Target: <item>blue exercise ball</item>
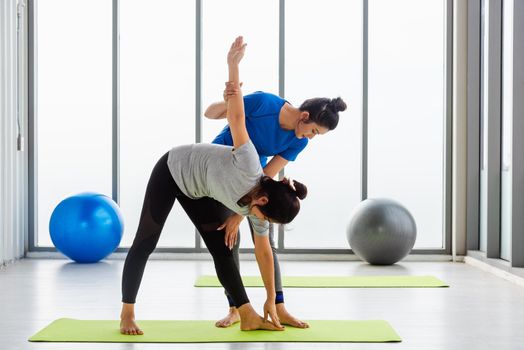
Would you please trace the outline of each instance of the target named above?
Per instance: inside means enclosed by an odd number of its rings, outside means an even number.
[[[62,200],[54,210],[51,216],[49,227],[52,242],[59,251],[74,261],[81,263],[94,263],[106,257],[117,248],[121,240],[124,228],[122,215],[118,206],[112,199],[102,194],[94,193],[81,193]]]
[[[358,257],[367,262],[374,265],[390,265],[399,261],[403,258],[410,252],[414,245],[416,240],[416,224],[414,218],[406,208],[398,202],[390,199],[377,198],[375,199],[367,199],[358,204],[354,211],[347,229],[347,238],[351,248]]]

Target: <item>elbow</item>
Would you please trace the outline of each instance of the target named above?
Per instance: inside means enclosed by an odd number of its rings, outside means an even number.
[[[205,113],[204,111],[204,116],[209,119],[214,119],[212,115],[209,110],[210,109],[206,109]]]

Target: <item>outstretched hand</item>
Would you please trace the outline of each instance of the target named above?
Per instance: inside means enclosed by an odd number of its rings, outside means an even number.
[[[279,329],[283,329],[283,327],[280,323],[280,321],[276,310],[276,306],[274,300],[275,299],[267,299],[264,305],[264,322],[267,322],[269,317],[274,325]]]
[[[228,65],[238,65],[242,59],[244,55],[245,51],[246,43],[244,43],[243,38],[242,36],[238,36],[232,44],[228,53],[227,57],[227,61]]]

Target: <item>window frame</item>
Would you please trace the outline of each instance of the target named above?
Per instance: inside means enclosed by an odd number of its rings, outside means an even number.
[[[37,215],[36,196],[38,190],[36,180],[36,171],[37,157],[34,151],[37,147],[35,116],[36,87],[35,82],[37,70],[35,58],[35,24],[37,2],[46,0],[28,0],[28,114],[28,143],[29,151],[28,198],[28,219],[29,223],[28,252],[57,252],[56,248],[36,246]],[[445,72],[445,113],[444,117],[445,127],[445,145],[443,170],[444,174],[444,194],[443,227],[444,247],[431,249],[414,249],[410,254],[427,255],[451,255],[451,184],[452,178],[451,174],[452,76],[452,27],[453,17],[452,0],[442,0],[445,7]],[[112,0],[113,8],[113,23],[112,44],[113,48],[112,67],[113,90],[112,123],[113,128],[112,155],[112,197],[118,203],[119,195],[119,55],[119,0]],[[361,0],[363,4],[363,80],[362,106],[361,193],[362,200],[367,197],[367,116],[368,30],[368,0]],[[194,0],[196,21],[195,35],[196,49],[196,68],[195,72],[196,86],[195,111],[195,142],[202,142],[201,106],[202,100],[202,0]],[[278,47],[279,77],[279,95],[284,97],[285,77],[285,0],[279,0],[279,43]],[[279,224],[278,231],[277,251],[282,254],[341,255],[353,254],[350,249],[311,249],[285,248],[285,228]],[[160,247],[155,250],[160,253],[200,253],[207,252],[197,231],[194,231],[195,243],[193,248]],[[254,249],[240,249],[240,253],[253,253]],[[129,248],[118,247],[116,252],[127,252]],[[283,170],[279,175],[280,179],[284,174]],[[473,192],[470,187],[467,193]]]

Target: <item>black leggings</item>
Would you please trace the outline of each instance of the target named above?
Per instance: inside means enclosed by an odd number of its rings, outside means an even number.
[[[209,198],[193,200],[184,195],[175,182],[169,170],[167,163],[168,154],[166,153],[155,165],[148,183],[137,233],[125,261],[122,280],[122,302],[127,303],[135,303],[136,298],[148,257],[156,247],[163,227],[176,199],[177,199],[201,235],[213,258],[217,275],[221,283],[234,301],[237,308],[249,301],[231,250],[226,247],[224,240],[225,230],[216,231],[218,227],[231,215],[230,211],[220,203]]]

